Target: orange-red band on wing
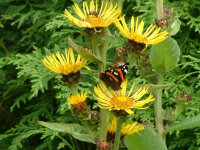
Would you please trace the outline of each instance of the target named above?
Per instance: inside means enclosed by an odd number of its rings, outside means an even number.
[[[110,76],[117,82],[118,82],[118,80],[114,75],[109,72],[106,72],[106,74]]]
[[[119,73],[122,80],[123,82],[124,78],[124,77],[121,69],[117,68],[119,69],[116,69],[118,73]]]

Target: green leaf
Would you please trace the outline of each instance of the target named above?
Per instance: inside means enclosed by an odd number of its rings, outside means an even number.
[[[72,49],[81,55],[86,59],[88,60],[96,63],[99,64],[103,63],[101,60],[90,51],[86,49],[85,49],[82,47],[73,42],[69,36],[68,39],[68,43],[71,48],[74,48]]]
[[[129,150],[167,150],[167,148],[164,143],[162,139],[160,137],[154,130],[149,127],[145,127],[144,131],[143,129],[139,134],[136,133],[125,137],[124,141],[126,146],[128,149]]]
[[[82,126],[78,124],[73,124],[57,123],[52,123],[48,122],[38,121],[39,124],[54,131],[66,133],[71,134],[74,138],[79,140],[82,141],[86,142],[95,143],[93,139],[90,138],[92,137],[88,134],[86,129]]]
[[[180,50],[178,45],[176,41],[173,38],[169,37],[169,38],[162,42],[156,45],[152,46],[150,53],[150,60],[153,67],[156,71],[157,73],[162,74],[163,74],[170,71],[176,67],[177,63],[178,63],[180,54]]]
[[[170,29],[171,27],[169,34],[169,35],[173,36],[177,34],[177,33],[180,29],[181,21],[177,18],[176,18],[173,23],[172,22]]]
[[[175,124],[168,128],[164,133],[164,134],[168,134],[166,133],[171,132],[175,130],[183,130],[192,128],[197,127],[199,127],[200,125],[200,115],[198,115],[191,118],[187,119],[186,119],[181,122],[177,124]]]

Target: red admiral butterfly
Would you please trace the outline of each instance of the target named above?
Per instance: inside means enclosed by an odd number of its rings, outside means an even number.
[[[121,86],[120,88],[121,84],[125,77],[128,71],[129,63],[130,62],[126,62],[126,63],[117,67],[115,67],[111,69],[105,70],[106,71],[102,73],[101,72],[99,76],[100,80],[101,80],[108,86],[112,89],[116,91],[116,90],[120,90],[121,88]]]

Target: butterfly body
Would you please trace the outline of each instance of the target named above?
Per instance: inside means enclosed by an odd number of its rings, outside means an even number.
[[[129,62],[126,62],[126,63],[117,67],[113,67],[115,68],[104,70],[106,71],[102,73],[101,72],[99,76],[102,81],[108,86],[112,89],[116,91],[121,89],[121,87],[120,87],[122,82],[124,79],[128,71]]]

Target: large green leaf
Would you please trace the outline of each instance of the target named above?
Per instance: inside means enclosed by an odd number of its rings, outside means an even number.
[[[125,140],[125,144],[128,149],[129,150],[167,150],[167,148],[164,143],[162,139],[160,137],[154,130],[149,127],[145,127],[144,131],[143,129],[139,134],[133,134],[125,137],[124,142]]]
[[[150,60],[154,69],[155,69],[157,73],[159,73],[163,74],[167,72],[172,70],[177,64],[179,60],[180,52],[180,51],[179,47],[177,43],[173,38],[169,37],[169,38],[162,42],[156,45],[152,46],[150,53]]]
[[[70,134],[75,138],[81,141],[89,142],[91,143],[95,143],[94,141],[89,134],[88,134],[86,129],[82,126],[78,124],[73,124],[57,123],[52,123],[48,122],[38,121],[39,124],[45,126],[45,127],[50,129],[54,131],[66,133]]]
[[[164,133],[164,134],[168,134],[166,133],[171,132],[175,130],[183,130],[192,128],[197,127],[199,127],[200,125],[200,115],[198,115],[191,118],[187,119],[186,119],[181,122],[177,124],[175,124],[168,128]]]
[[[86,59],[90,61],[95,62],[98,64],[104,63],[99,59],[99,58],[90,51],[86,49],[85,49],[82,47],[73,42],[69,36],[68,39],[68,43],[71,48],[74,48],[72,49],[81,55]]]

